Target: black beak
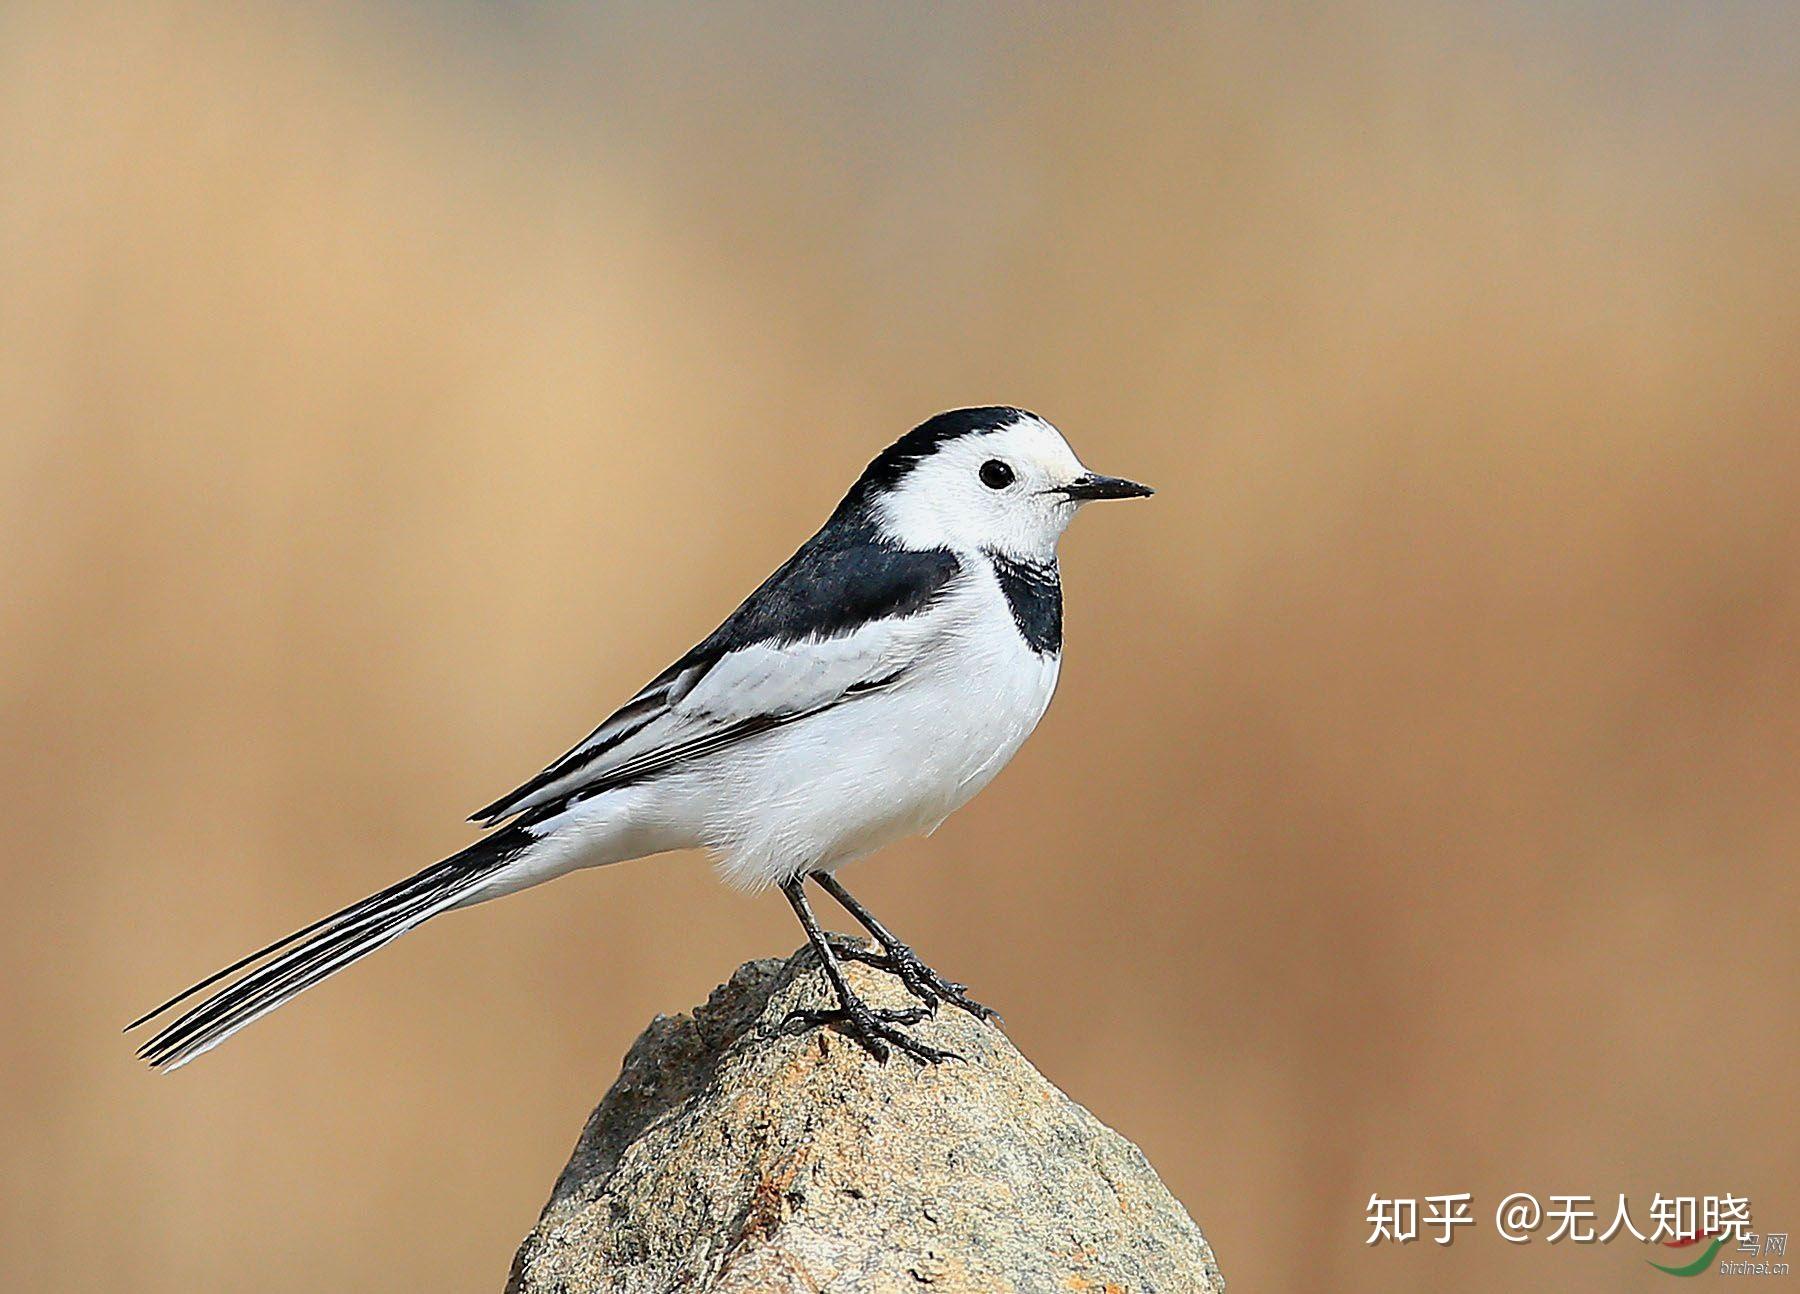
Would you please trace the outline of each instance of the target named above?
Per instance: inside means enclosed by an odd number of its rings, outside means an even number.
[[[1092,474],[1085,474],[1069,484],[1051,491],[1071,500],[1079,502],[1144,497],[1154,494],[1153,488],[1122,478]]]

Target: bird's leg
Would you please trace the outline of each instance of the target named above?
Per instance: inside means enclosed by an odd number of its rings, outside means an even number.
[[[837,1009],[793,1011],[783,1024],[787,1030],[837,1024],[856,1039],[876,1060],[886,1062],[890,1043],[925,1064],[960,1058],[954,1053],[934,1048],[913,1038],[898,1026],[918,1023],[929,1013],[922,1006],[905,1010],[875,1010],[856,995],[849,986],[836,952],[830,945],[807,900],[802,877],[796,877],[781,886],[820,959],[840,1004]]]
[[[830,873],[814,872],[811,877],[881,944],[884,954],[875,954],[862,949],[843,950],[843,956],[885,969],[897,976],[911,993],[933,1010],[940,1000],[956,1006],[981,1020],[998,1017],[998,1012],[966,995],[966,986],[946,979],[925,964],[911,948],[900,940],[857,900]]]

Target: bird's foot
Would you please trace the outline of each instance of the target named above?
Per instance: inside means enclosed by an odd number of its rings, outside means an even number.
[[[797,1033],[818,1027],[832,1026],[851,1036],[878,1061],[885,1062],[890,1054],[890,1044],[924,1064],[963,1058],[956,1053],[932,1047],[915,1039],[900,1026],[917,1024],[931,1014],[927,1008],[917,1007],[900,1010],[873,1009],[857,997],[845,997],[839,1008],[812,1010],[802,1009],[791,1012],[783,1023],[783,1032]]]
[[[1001,1018],[999,1012],[968,996],[965,985],[946,979],[923,962],[911,948],[901,944],[895,944],[878,953],[862,946],[839,949],[839,956],[872,966],[895,975],[910,992],[933,1010],[941,1001],[957,1007],[982,1021]]]

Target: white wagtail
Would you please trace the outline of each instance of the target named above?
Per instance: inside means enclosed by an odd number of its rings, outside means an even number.
[[[884,1061],[892,1044],[925,1063],[949,1057],[904,1030],[945,1001],[984,1019],[993,1013],[928,967],[838,883],[836,869],[899,838],[931,830],[983,788],[1010,759],[1044,714],[1059,674],[1063,614],[1055,544],[1083,502],[1149,496],[1149,487],[1087,471],[1051,423],[1014,407],[981,407],[942,413],[909,432],[873,459],[822,528],[711,633],[543,772],[470,818],[494,830],[461,852],[242,959],[132,1023],[134,1028],[239,971],[243,973],[162,1028],[139,1051],[152,1065],[175,1069],[314,984],[438,914],[530,887],[571,871],[689,847],[710,850],[727,882],[752,890],[778,885],[794,909],[840,1003],[795,1022],[839,1026]],[[904,1011],[873,1010],[849,988],[839,957],[857,957],[892,972],[923,1005]],[[809,877],[843,906],[885,950],[833,949],[803,890]]]

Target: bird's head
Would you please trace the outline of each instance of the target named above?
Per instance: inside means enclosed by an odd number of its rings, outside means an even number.
[[[865,513],[884,535],[907,547],[994,550],[1016,558],[1043,561],[1053,557],[1056,541],[1081,505],[1094,500],[1145,497],[1154,491],[1133,481],[1090,473],[1054,426],[1037,415],[1012,407],[979,407],[939,414],[909,432],[872,461],[843,504]]]

